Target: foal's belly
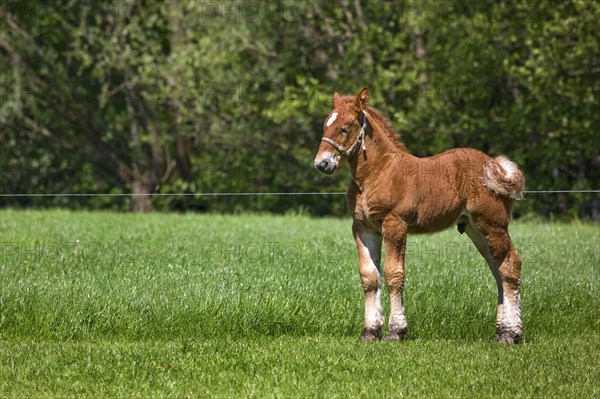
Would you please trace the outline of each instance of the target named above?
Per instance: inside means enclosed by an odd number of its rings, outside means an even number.
[[[408,220],[408,231],[412,233],[430,233],[443,230],[453,225],[463,212],[465,208],[465,203],[464,199],[460,197],[456,191],[442,186],[436,190],[432,190],[420,200],[414,204],[414,212],[413,217]]]
[[[462,214],[462,209],[458,207],[443,214],[431,215],[426,214],[424,215],[419,215],[411,222],[409,222],[408,231],[410,233],[432,233],[446,229],[453,225]]]
[[[410,196],[399,196],[376,194],[380,195],[363,195],[355,197],[353,213],[354,219],[360,221],[366,226],[381,233],[384,220],[390,216],[403,220],[407,225],[408,233],[431,233],[443,230],[453,225],[464,211],[464,203],[458,196],[450,197],[440,192],[428,196],[420,201]]]

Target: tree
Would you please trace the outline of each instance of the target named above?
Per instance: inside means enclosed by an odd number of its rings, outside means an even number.
[[[141,194],[124,203],[105,198],[53,199],[53,205],[123,208],[130,204],[134,210],[167,209],[207,209],[232,212],[250,209],[276,211],[305,207],[317,214],[346,212],[343,200],[335,201],[328,197],[194,198],[148,197],[149,193],[176,193],[282,191],[344,191],[349,178],[347,169],[332,178],[314,174],[312,163],[333,92],[352,93],[366,84],[372,90],[372,103],[391,119],[411,152],[424,157],[458,146],[476,147],[492,155],[507,154],[519,163],[528,177],[528,189],[598,188],[600,184],[599,130],[600,58],[596,21],[600,19],[600,6],[591,0],[563,3],[508,0],[500,2],[362,2],[355,0],[328,2],[163,2],[148,0],[138,2],[91,3],[87,2],[52,3],[10,2],[4,4],[0,44],[1,124],[3,189],[8,192],[107,192]],[[598,200],[593,195],[536,197],[517,206],[516,214],[534,211],[549,214],[598,215]],[[1,199],[6,204],[49,204],[48,199]]]

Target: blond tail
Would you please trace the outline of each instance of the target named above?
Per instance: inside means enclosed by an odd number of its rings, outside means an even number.
[[[506,196],[518,200],[523,198],[523,191],[525,184],[525,179],[523,174],[516,164],[504,156],[500,156],[484,164],[484,184],[499,195]]]

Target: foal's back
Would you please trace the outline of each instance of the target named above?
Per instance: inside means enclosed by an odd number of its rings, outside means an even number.
[[[477,198],[487,200],[494,194],[482,184],[484,176],[484,165],[489,162],[495,162],[492,158],[477,150],[466,148],[459,148],[450,150],[432,157],[420,158],[407,154],[398,154],[387,178],[390,180],[390,189],[394,190],[397,203],[394,212],[409,224],[409,232],[418,233],[424,233],[442,230],[452,225],[463,214],[467,212],[470,204],[477,201]]]

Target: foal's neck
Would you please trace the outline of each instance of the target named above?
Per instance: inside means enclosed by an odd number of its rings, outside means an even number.
[[[410,156],[403,145],[395,144],[393,140],[381,125],[379,121],[369,115],[368,118],[368,125],[365,137],[365,151],[361,148],[358,154],[353,157],[350,161],[350,168],[355,182],[362,188],[367,181],[375,179],[392,159],[399,157]]]

